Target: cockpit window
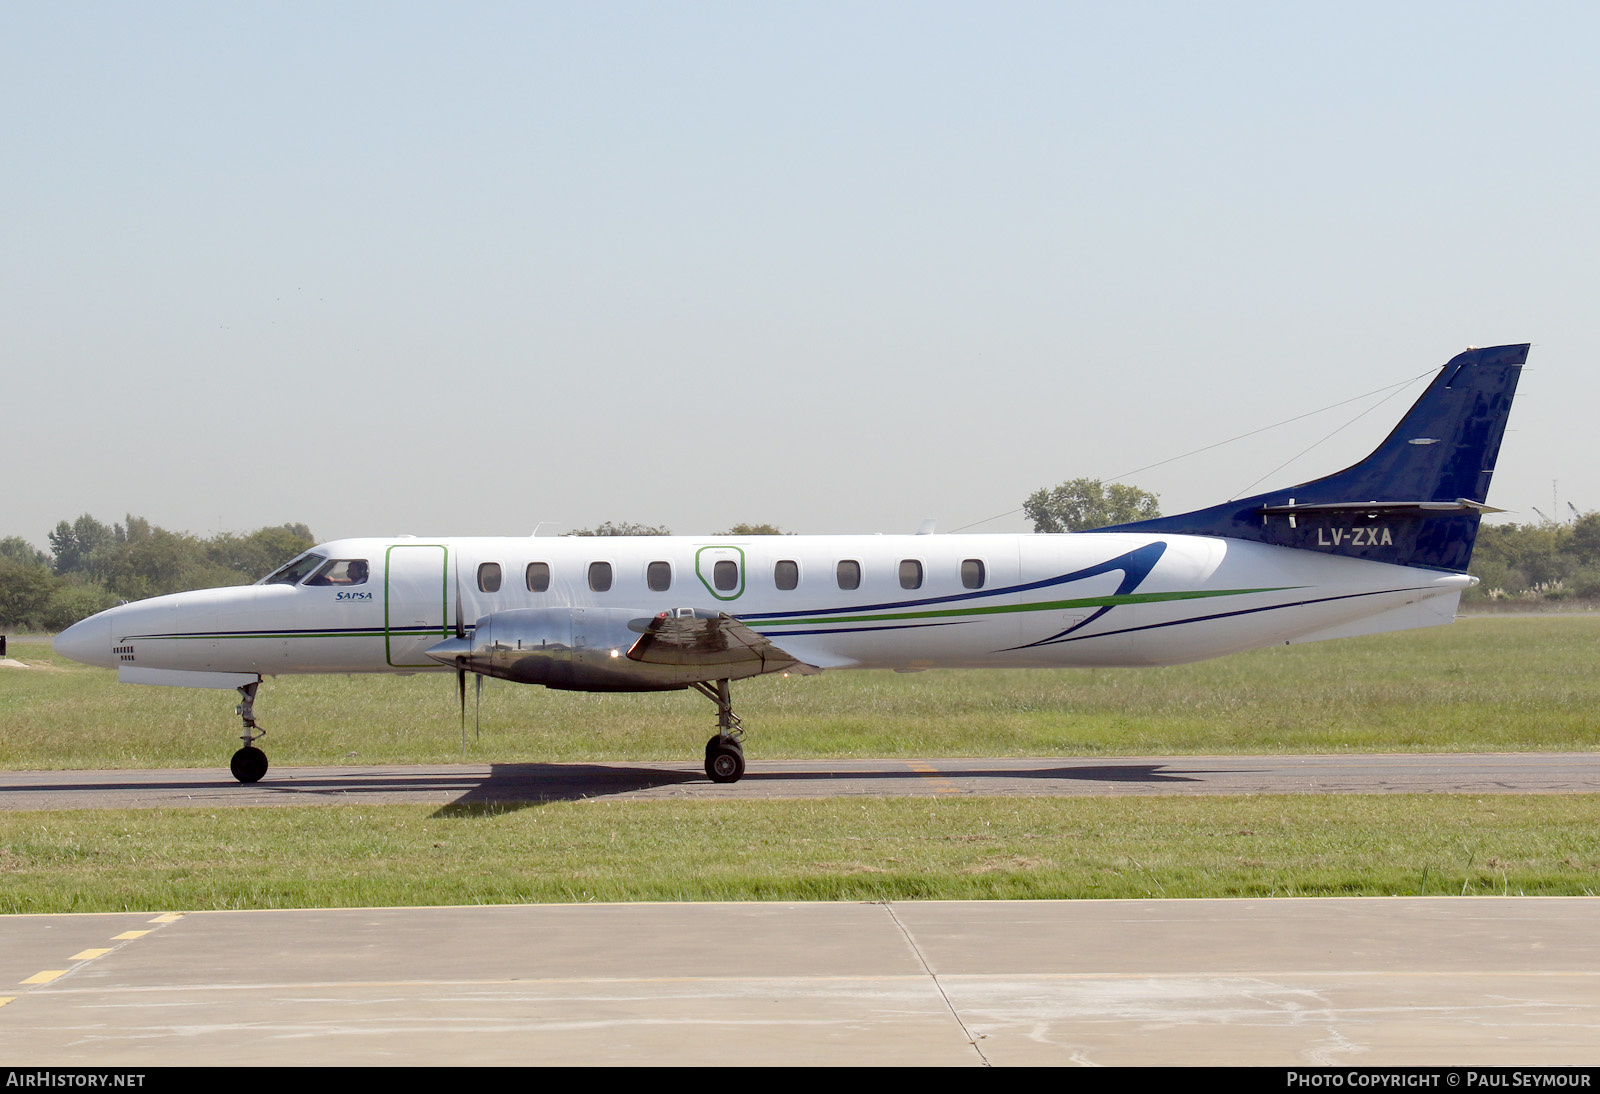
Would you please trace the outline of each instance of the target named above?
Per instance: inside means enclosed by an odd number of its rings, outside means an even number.
[[[296,558],[260,580],[259,584],[295,584],[327,560],[325,556],[309,553]]]
[[[369,574],[368,561],[363,559],[336,559],[327,561],[316,573],[303,583],[308,586],[351,586],[365,584]]]

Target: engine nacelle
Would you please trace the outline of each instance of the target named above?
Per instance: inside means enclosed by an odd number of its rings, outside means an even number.
[[[605,608],[510,609],[480,618],[468,642],[449,641],[428,652],[447,665],[464,656],[468,670],[497,678],[565,690],[602,691],[643,691],[685,688],[690,677],[681,667],[635,662],[626,657],[650,619],[637,610]],[[461,652],[470,641],[470,652]]]

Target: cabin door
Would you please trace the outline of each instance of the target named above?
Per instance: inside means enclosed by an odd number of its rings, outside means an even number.
[[[448,568],[448,548],[439,544],[406,544],[389,545],[385,557],[384,626],[387,665],[398,668],[439,668],[440,664],[426,656],[425,650],[450,636],[448,605],[449,591]]]

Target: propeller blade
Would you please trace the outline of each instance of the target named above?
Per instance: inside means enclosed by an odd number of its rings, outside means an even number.
[[[458,569],[455,578],[456,593],[455,614],[455,637],[459,639],[465,638],[463,607]]]
[[[464,759],[466,747],[465,726],[465,692],[466,662],[465,658],[457,657],[456,662],[456,672],[460,710],[461,734],[461,751]]]
[[[480,673],[475,675],[475,740],[481,740],[481,695],[484,676]]]

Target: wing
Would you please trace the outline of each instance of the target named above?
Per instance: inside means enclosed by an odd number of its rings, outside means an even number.
[[[637,662],[718,671],[734,678],[776,672],[792,672],[809,675],[819,673],[821,668],[801,661],[726,613],[681,609],[629,622],[630,628],[643,633],[627,652],[627,658]]]

